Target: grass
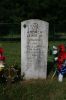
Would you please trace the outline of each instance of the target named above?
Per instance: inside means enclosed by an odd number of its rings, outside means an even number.
[[[4,54],[6,57],[6,61],[5,61],[7,65],[11,65],[10,66],[14,64],[15,63],[17,63],[19,66],[21,62],[21,45],[20,47],[21,43],[19,42],[9,42],[5,41],[7,42],[0,42],[0,47],[4,48],[5,51]]]
[[[1,90],[0,88],[0,100],[66,100],[66,79],[63,79],[65,80],[61,83],[58,82],[57,79],[50,80],[52,79],[43,80],[37,79],[39,80],[33,80],[25,81],[13,84],[12,83],[10,87],[8,86],[6,87],[5,85],[3,90],[3,86],[0,86]]]
[[[2,36],[1,34],[0,38],[21,38],[21,34],[17,33],[19,34],[13,33],[9,33],[11,34],[4,35]]]
[[[61,41],[63,40],[59,41],[49,41],[49,47],[53,46],[54,45],[59,46],[57,45],[62,44],[66,45],[66,41],[65,40]]]
[[[0,84],[0,100],[66,100],[66,77],[64,77],[64,79],[62,83],[58,82],[57,77],[56,75],[53,80],[52,78],[51,80],[52,73],[50,73],[46,80],[36,79],[38,80],[21,81],[20,82],[9,85],[5,84],[6,85]],[[21,61],[20,58],[21,58],[20,54],[21,56],[20,50],[21,50],[20,46],[20,42],[0,42],[0,47],[3,47],[5,49],[5,53],[4,54],[6,57],[6,63],[9,65],[11,65],[15,63],[15,62],[20,65]],[[66,44],[65,43],[65,41],[49,41],[49,48],[53,46],[54,45],[58,45],[62,43]],[[52,60],[52,56],[51,58],[49,54],[48,59],[48,61],[51,61]]]

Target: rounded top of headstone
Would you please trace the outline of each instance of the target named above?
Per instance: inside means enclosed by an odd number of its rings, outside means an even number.
[[[42,22],[48,24],[50,24],[46,21],[45,21],[38,19],[31,19],[23,21],[21,23],[25,22],[23,23],[27,22],[31,22],[29,21],[35,22],[33,21],[38,22]]]

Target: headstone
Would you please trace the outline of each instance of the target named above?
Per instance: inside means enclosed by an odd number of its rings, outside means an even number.
[[[45,79],[47,76],[47,60],[48,44],[48,29],[49,25],[48,22],[46,22],[41,20],[35,19],[31,19],[33,20],[28,20],[21,22],[21,74],[22,76],[24,72],[24,78],[27,79],[36,79],[40,78]]]

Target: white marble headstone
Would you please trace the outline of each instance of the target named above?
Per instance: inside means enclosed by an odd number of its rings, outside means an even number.
[[[47,76],[47,61],[48,45],[48,33],[49,23],[41,20],[35,19],[31,19],[33,20],[28,20],[21,22],[21,76],[24,72],[25,77],[24,75],[25,80],[26,79],[36,79],[40,78],[45,79]]]

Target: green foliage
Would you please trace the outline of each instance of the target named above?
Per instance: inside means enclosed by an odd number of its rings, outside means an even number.
[[[32,0],[3,0],[5,1],[1,0],[0,1],[0,22],[5,22],[18,23],[22,21],[23,20],[33,18],[37,18],[41,19],[46,20],[52,23],[60,23],[64,22],[62,23],[66,22],[66,12],[65,14],[66,8],[66,0],[60,0],[62,1],[56,0],[34,0],[36,1]]]

